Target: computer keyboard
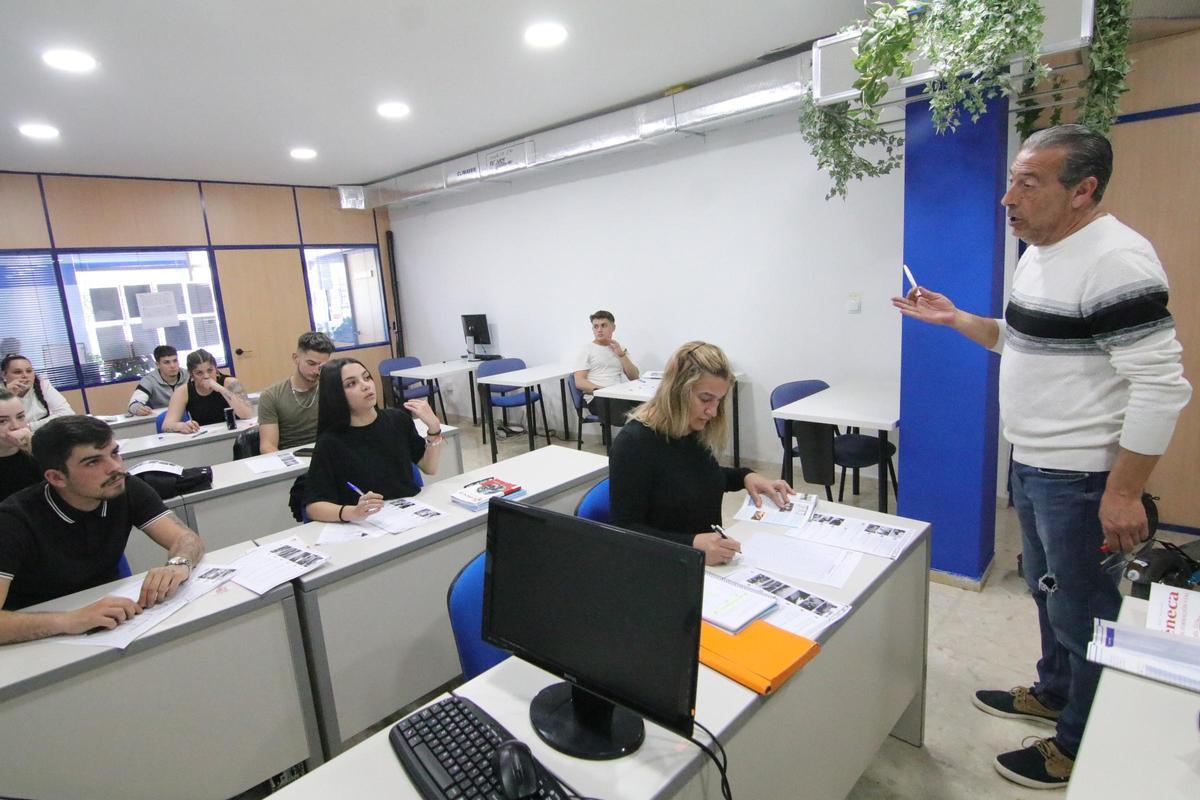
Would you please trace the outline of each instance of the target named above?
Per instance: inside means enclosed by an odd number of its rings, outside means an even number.
[[[463,698],[451,697],[433,704],[404,718],[391,729],[389,739],[401,763],[425,800],[504,800],[505,796],[498,777],[493,774],[492,758],[497,745],[513,737],[497,722],[472,702]],[[549,800],[567,800],[569,793],[539,762],[537,766],[539,790],[530,797]]]

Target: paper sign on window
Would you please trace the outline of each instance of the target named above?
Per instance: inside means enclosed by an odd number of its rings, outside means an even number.
[[[155,292],[151,293],[138,293],[136,297],[143,328],[153,328],[172,327],[177,325],[179,321],[175,295],[170,292]]]

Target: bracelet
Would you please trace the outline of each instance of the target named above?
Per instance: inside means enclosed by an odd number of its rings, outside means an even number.
[[[339,505],[338,520],[340,522],[345,522],[343,515],[344,510],[346,506],[344,505]]]
[[[619,358],[624,358],[626,357],[628,352],[628,348],[626,348],[619,356]]]

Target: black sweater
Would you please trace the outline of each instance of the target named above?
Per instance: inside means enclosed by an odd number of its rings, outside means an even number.
[[[403,409],[385,408],[379,410],[376,420],[368,426],[335,428],[322,433],[318,438],[305,485],[306,503],[325,501],[343,505],[356,505],[359,496],[346,484],[351,482],[365,492],[376,492],[389,499],[416,495],[420,489],[413,480],[413,465],[425,456],[425,441],[418,433],[409,412]]]
[[[721,524],[722,493],[744,489],[744,478],[751,470],[722,467],[694,433],[682,438],[672,438],[656,433],[638,421],[631,421],[625,425],[612,444],[610,455],[610,499],[612,524],[690,546],[696,534],[709,532],[713,524]]]

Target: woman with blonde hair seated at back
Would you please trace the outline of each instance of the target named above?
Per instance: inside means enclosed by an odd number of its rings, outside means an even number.
[[[763,494],[780,507],[792,491],[785,481],[768,479],[749,470],[720,467],[716,456],[726,445],[729,432],[728,396],[736,379],[724,352],[715,345],[693,340],[679,348],[669,360],[660,388],[651,400],[637,408],[614,441],[610,452],[610,515],[612,524],[701,549],[709,565],[728,563],[740,549],[739,543],[713,530],[721,524],[722,493],[745,489],[760,507]]]

